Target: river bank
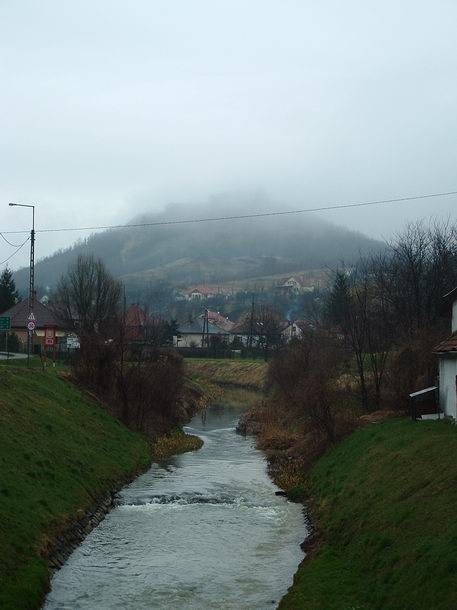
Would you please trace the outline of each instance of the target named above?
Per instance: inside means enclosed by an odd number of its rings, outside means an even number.
[[[292,576],[303,556],[299,545],[306,533],[301,507],[275,495],[276,488],[268,476],[263,454],[254,448],[254,440],[235,434],[235,425],[244,406],[213,403],[206,414],[197,414],[186,428],[186,432],[200,437],[205,441],[202,449],[161,460],[120,492],[115,507],[74,553],[52,581],[52,589],[46,601],[45,610],[111,608],[127,610],[177,610],[211,610],[219,607],[234,610],[267,610],[274,607],[292,582]]]
[[[47,588],[51,569],[60,566],[71,546],[102,518],[110,502],[111,492],[145,469],[150,464],[151,456],[149,445],[144,438],[129,431],[73,386],[59,377],[54,370],[27,369],[22,367],[3,366],[1,372],[0,429],[0,520],[2,527],[0,542],[0,608],[7,610],[19,610],[39,607]]]
[[[334,411],[336,424],[334,441],[312,426],[305,415],[274,394],[261,401],[240,419],[239,432],[255,437],[257,447],[266,453],[270,477],[285,491],[290,499],[305,505],[310,533],[303,545],[306,555],[295,576],[294,583],[279,605],[280,610],[438,610],[457,609],[457,525],[453,515],[457,499],[457,428],[448,421],[431,421],[415,422],[398,412],[380,411],[361,415],[359,405],[345,402],[350,398],[344,393]]]
[[[332,448],[314,447],[289,426],[278,430],[264,414],[264,422],[255,421],[255,411],[244,423],[245,431],[257,434],[257,446],[268,445],[269,470],[275,481],[286,490],[290,499],[304,504],[307,510],[312,534],[304,543],[305,557],[294,578],[294,584],[278,606],[280,610],[428,610],[446,610],[457,607],[457,524],[454,518],[454,509],[457,499],[457,429],[447,421],[414,422],[404,416],[382,421],[374,415]]]
[[[149,467],[153,459],[160,459],[165,455],[199,448],[202,442],[196,437],[186,437],[179,428],[159,439],[152,445],[141,435],[130,431],[112,417],[92,399],[52,369],[44,371],[37,367],[27,368],[8,365],[1,369],[0,430],[0,520],[3,526],[0,541],[0,608],[7,610],[34,609],[40,607],[53,572],[62,566],[70,554],[103,519],[113,506],[116,494],[122,487]]]
[[[259,360],[235,359],[189,358],[185,360],[185,369],[190,378],[196,383],[203,383],[205,388],[218,387],[237,387],[249,391],[262,392],[265,387],[268,365],[264,362]]]

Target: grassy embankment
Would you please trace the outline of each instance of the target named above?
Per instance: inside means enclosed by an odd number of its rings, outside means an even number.
[[[38,607],[47,586],[48,576],[46,557],[47,550],[57,534],[73,519],[83,514],[97,498],[147,466],[151,460],[151,449],[144,438],[129,431],[69,383],[59,378],[53,368],[43,372],[38,367],[28,370],[22,366],[10,366],[0,366],[0,607],[4,610],[20,610]]]
[[[185,360],[185,370],[188,377],[188,383],[193,384],[203,397],[202,409],[211,404],[224,404],[246,408],[246,406],[252,407],[258,402],[265,385],[267,369],[266,362],[255,360],[239,360],[200,358],[190,358]]]
[[[310,557],[304,560],[295,577],[294,584],[279,606],[280,610],[449,610],[457,608],[457,520],[455,516],[457,501],[457,429],[447,422],[414,422],[403,418],[361,428],[325,454],[311,469],[304,485],[290,491],[292,497],[306,502],[312,507],[312,521],[318,528]]]
[[[268,365],[264,362],[260,360],[236,360],[209,358],[186,358],[186,373],[196,384],[201,384],[210,390],[219,387],[229,386],[241,388],[255,392],[260,392],[264,389]]]

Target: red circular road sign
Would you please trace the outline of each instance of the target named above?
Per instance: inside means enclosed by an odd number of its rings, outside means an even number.
[[[33,331],[35,328],[35,322],[33,321],[29,321],[27,325],[27,327],[29,331]]]

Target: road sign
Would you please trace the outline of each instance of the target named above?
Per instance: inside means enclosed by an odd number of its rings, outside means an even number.
[[[45,330],[45,345],[48,346],[54,346],[56,343],[56,328],[54,327],[46,327]]]
[[[10,330],[11,328],[11,318],[8,316],[1,316],[0,319],[0,330]]]
[[[30,312],[29,316],[27,318],[28,321],[34,321],[35,323],[36,319],[33,312]]]
[[[70,349],[79,349],[80,347],[80,343],[78,338],[76,337],[67,337],[67,348]]]
[[[27,325],[28,330],[31,331],[35,330],[35,322],[33,321],[29,321]]]

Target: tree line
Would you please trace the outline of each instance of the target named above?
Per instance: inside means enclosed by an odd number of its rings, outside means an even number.
[[[386,245],[385,251],[361,258],[352,266],[341,265],[332,272],[332,281],[326,297],[321,301],[314,328],[308,328],[300,339],[280,348],[269,367],[270,388],[274,399],[282,402],[331,443],[346,430],[352,416],[382,409],[407,410],[409,393],[436,383],[437,363],[432,348],[450,332],[449,316],[443,309],[443,296],[457,286],[457,226],[448,222],[427,224],[421,221],[411,224]]]

